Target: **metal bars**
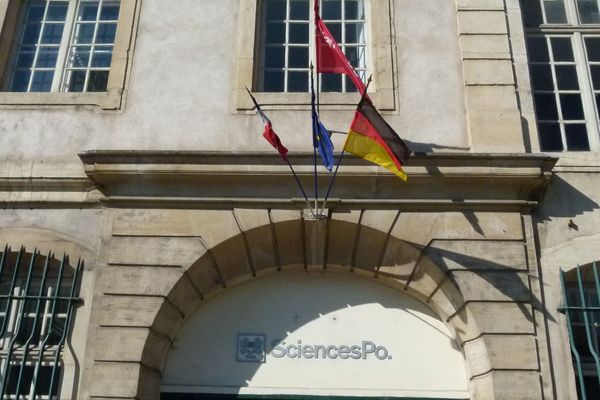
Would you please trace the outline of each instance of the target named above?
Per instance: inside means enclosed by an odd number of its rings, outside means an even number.
[[[564,312],[567,318],[567,325],[574,366],[576,373],[579,398],[583,400],[599,398],[600,390],[600,285],[598,266],[594,263],[583,268],[579,266],[573,271],[566,273],[561,270],[560,279],[564,297],[564,306],[559,311]]]
[[[59,261],[50,253],[45,257],[36,250],[32,253],[27,253],[23,247],[16,253],[6,246],[0,256],[0,399],[50,399],[57,398],[62,370],[61,353],[67,339],[73,318],[73,309],[80,300],[77,296],[79,279],[83,264],[81,259],[73,269],[66,255]]]

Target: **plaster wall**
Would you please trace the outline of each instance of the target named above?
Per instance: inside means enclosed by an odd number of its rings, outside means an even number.
[[[218,2],[191,0],[144,1],[142,5],[125,108],[121,111],[107,112],[73,106],[49,108],[0,108],[0,170],[3,176],[81,175],[80,162],[75,154],[90,149],[183,149],[241,151],[271,151],[269,145],[260,138],[261,124],[255,114],[232,113],[231,91],[236,32],[238,28],[238,1],[224,0]],[[414,143],[414,150],[465,149],[469,146],[465,124],[462,67],[457,34],[456,5],[453,0],[426,0],[416,1],[398,0],[393,2],[391,21],[397,47],[396,59],[398,111],[385,117],[401,136]],[[310,115],[308,110],[298,111],[272,110],[269,114],[285,144],[293,151],[310,150]],[[353,106],[340,110],[322,112],[322,118],[328,129],[345,132],[353,115]],[[336,134],[334,140],[339,147],[345,136]]]

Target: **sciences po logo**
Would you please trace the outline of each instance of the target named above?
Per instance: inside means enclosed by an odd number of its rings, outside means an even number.
[[[336,359],[347,360],[365,360],[369,359],[382,360],[391,360],[392,356],[386,347],[378,345],[370,340],[363,340],[359,343],[351,345],[315,344],[307,344],[298,339],[295,343],[290,343],[286,342],[281,339],[275,339],[271,341],[270,346],[267,345],[267,339],[265,334],[238,334],[237,339],[237,361],[242,362],[265,363],[267,354],[274,358],[305,359],[310,360],[327,359],[332,360]]]

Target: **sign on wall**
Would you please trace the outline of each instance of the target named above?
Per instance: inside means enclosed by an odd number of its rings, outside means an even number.
[[[181,330],[168,356],[163,375],[163,392],[273,394],[307,394],[314,395],[416,397],[467,399],[468,391],[463,356],[451,333],[429,308],[405,294],[375,282],[344,275],[343,274],[275,274],[229,290],[202,305]]]

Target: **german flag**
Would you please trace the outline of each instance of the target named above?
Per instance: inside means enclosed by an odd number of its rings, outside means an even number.
[[[350,127],[344,146],[344,150],[389,170],[406,182],[407,176],[402,167],[412,152],[393,129],[386,122],[376,109],[368,97],[363,96],[357,107],[355,115]]]

